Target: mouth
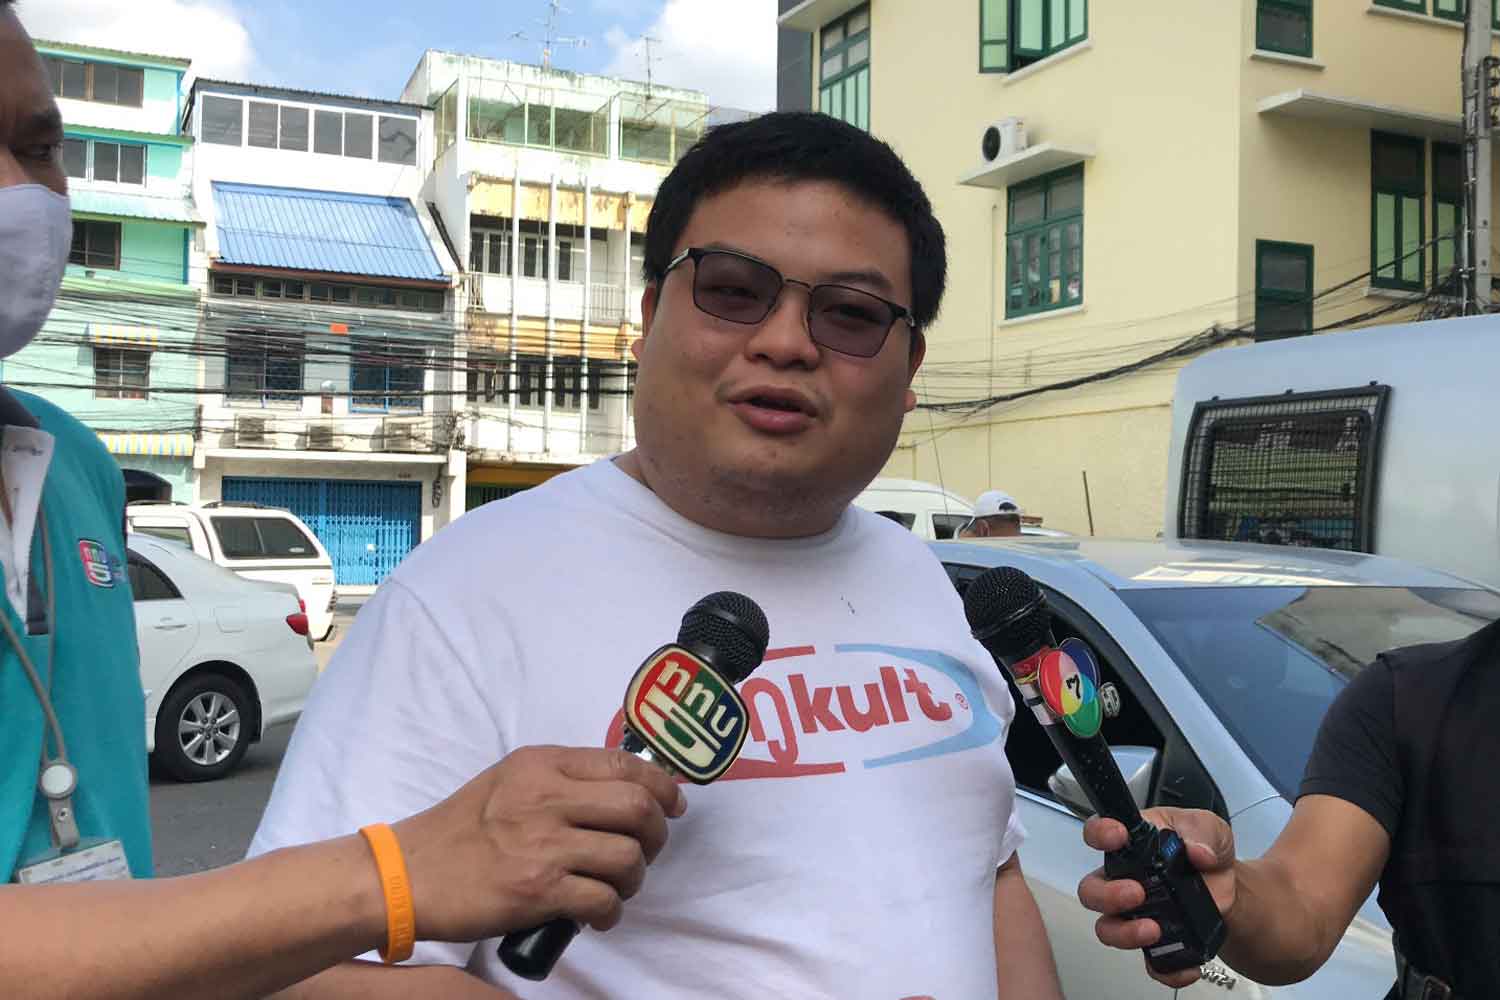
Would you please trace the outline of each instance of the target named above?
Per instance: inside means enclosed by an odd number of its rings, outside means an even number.
[[[759,431],[772,434],[789,434],[808,429],[818,414],[818,409],[811,399],[797,391],[770,387],[757,387],[731,397],[730,404],[737,414],[750,426]]]

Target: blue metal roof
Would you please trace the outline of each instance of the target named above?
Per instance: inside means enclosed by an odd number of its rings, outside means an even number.
[[[367,276],[440,281],[447,279],[408,199],[219,182],[212,183],[216,208],[220,263]]]

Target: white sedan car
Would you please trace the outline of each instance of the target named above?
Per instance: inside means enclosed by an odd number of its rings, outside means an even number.
[[[960,591],[990,567],[1012,565],[1033,577],[1047,596],[1055,639],[1080,638],[1093,649],[1103,676],[1121,694],[1119,715],[1105,719],[1102,730],[1140,804],[1211,809],[1231,823],[1242,858],[1263,855],[1287,821],[1319,724],[1332,699],[1376,654],[1394,647],[1462,638],[1500,617],[1500,592],[1395,559],[1347,552],[1261,545],[1182,541],[1121,542],[1079,538],[930,543]],[[1023,867],[1042,910],[1067,997],[1118,1000],[1199,1000],[1226,995],[1293,1000],[1384,996],[1396,975],[1388,924],[1372,897],[1361,910],[1327,964],[1305,983],[1271,989],[1212,961],[1199,984],[1175,992],[1148,979],[1141,955],[1105,948],[1094,937],[1094,917],[1075,898],[1079,880],[1102,861],[1081,839],[1082,820],[1093,810],[1031,712],[1019,711],[1005,745],[1018,784],[1017,807],[1029,835],[1020,851]]]
[[[317,674],[305,609],[292,585],[249,580],[204,559],[175,543],[132,533],[128,538],[128,572],[134,600],[147,719],[146,742],[156,767],[183,782],[217,779],[231,771],[268,727],[297,719]]]

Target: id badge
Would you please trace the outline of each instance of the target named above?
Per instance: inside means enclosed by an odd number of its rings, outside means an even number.
[[[122,843],[119,839],[105,841],[93,839],[83,841],[76,849],[63,853],[55,849],[19,867],[14,878],[17,883],[34,885],[69,883],[121,879],[129,879],[131,875]]]

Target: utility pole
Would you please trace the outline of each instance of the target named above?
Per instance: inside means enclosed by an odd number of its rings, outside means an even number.
[[[1465,315],[1489,312],[1490,307],[1491,273],[1492,135],[1500,109],[1494,85],[1498,61],[1491,56],[1491,4],[1485,0],[1468,0],[1463,59],[1463,76],[1466,173],[1470,211],[1465,229],[1469,268],[1464,307]]]

